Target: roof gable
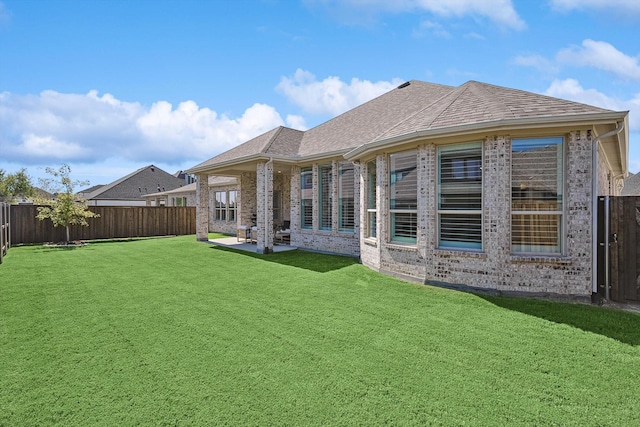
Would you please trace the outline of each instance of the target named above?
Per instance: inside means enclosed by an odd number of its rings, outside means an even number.
[[[107,185],[103,186],[85,197],[89,200],[107,199],[111,200],[118,199],[138,200],[146,194],[175,189],[184,185],[184,180],[174,176],[153,165],[150,165],[139,169]]]

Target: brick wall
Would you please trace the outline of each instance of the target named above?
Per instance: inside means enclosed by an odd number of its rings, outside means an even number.
[[[379,201],[378,206],[379,230],[377,242],[361,240],[361,257],[363,264],[387,273],[420,281],[431,281],[503,291],[587,296],[591,294],[591,174],[591,137],[586,131],[571,131],[566,139],[565,197],[566,250],[564,256],[524,256],[512,255],[510,249],[511,208],[511,178],[510,174],[511,140],[508,135],[494,135],[484,137],[483,180],[483,249],[479,252],[437,249],[437,152],[434,144],[418,146],[418,232],[416,245],[389,244],[389,225],[384,214],[387,210],[388,191],[387,154],[378,156]],[[360,179],[366,189],[366,173]]]

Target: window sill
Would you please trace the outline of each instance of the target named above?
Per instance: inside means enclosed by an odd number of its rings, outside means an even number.
[[[554,264],[569,265],[573,263],[572,259],[566,256],[540,255],[511,255],[511,263],[520,263],[524,264],[528,263],[545,264]]]
[[[385,245],[387,249],[401,251],[410,252],[414,252],[418,250],[417,244],[413,243],[391,242],[389,242]]]
[[[485,252],[477,250],[451,249],[443,249],[437,248],[433,251],[435,255],[441,257],[463,257],[479,259],[486,259],[487,255]]]
[[[366,238],[362,241],[364,241],[365,245],[373,247],[377,247],[378,245],[377,239],[371,238]]]

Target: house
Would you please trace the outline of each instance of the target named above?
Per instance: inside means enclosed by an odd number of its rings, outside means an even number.
[[[146,202],[143,196],[175,189],[185,185],[185,180],[172,175],[153,165],[149,165],[139,169],[107,185],[97,186],[91,188],[80,192],[84,197],[88,206],[145,206]],[[86,190],[94,190],[90,192]]]
[[[336,253],[358,257],[364,265],[384,273],[420,282],[467,286],[495,291],[589,296],[598,289],[597,270],[597,196],[619,195],[628,167],[628,111],[619,112],[513,89],[472,81],[456,87],[412,81],[305,132],[279,127],[191,168],[188,172],[196,174],[197,239],[207,240],[209,209],[207,175],[236,177],[239,181],[237,225],[247,225],[256,218],[258,252],[269,253],[273,249],[275,222],[285,218],[290,224],[290,244],[302,249]]]
[[[209,230],[222,233],[231,234],[235,234],[237,230],[237,206],[238,182],[236,178],[230,177],[208,176],[208,185],[209,223]],[[144,196],[147,206],[196,206],[196,182],[168,191],[148,194]]]
[[[622,188],[621,195],[624,196],[640,196],[640,173],[634,174],[630,173],[628,177],[624,181],[624,187]]]

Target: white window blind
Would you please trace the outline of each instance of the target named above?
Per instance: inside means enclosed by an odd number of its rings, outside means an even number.
[[[349,162],[341,162],[339,169],[339,231],[353,231],[355,224],[354,186],[355,184],[353,163]]]
[[[439,247],[444,248],[473,249],[482,249],[482,143],[471,143],[438,147],[438,207]]]
[[[313,179],[312,167],[305,167],[301,169],[301,192],[300,196],[301,204],[301,210],[300,214],[301,218],[301,228],[306,229],[311,229],[313,225],[313,212],[312,207],[313,187],[312,183]]]
[[[563,252],[563,224],[564,150],[563,137],[552,137],[550,138],[516,139],[512,141],[511,177],[512,185],[511,199],[512,209],[511,221],[512,253],[536,253],[559,254]]]
[[[390,204],[391,240],[400,242],[415,243],[417,235],[417,152],[413,150],[405,152],[392,154],[390,156]]]
[[[321,230],[331,230],[332,212],[332,191],[331,187],[332,181],[332,165],[320,165],[318,168],[318,204],[319,226]]]

